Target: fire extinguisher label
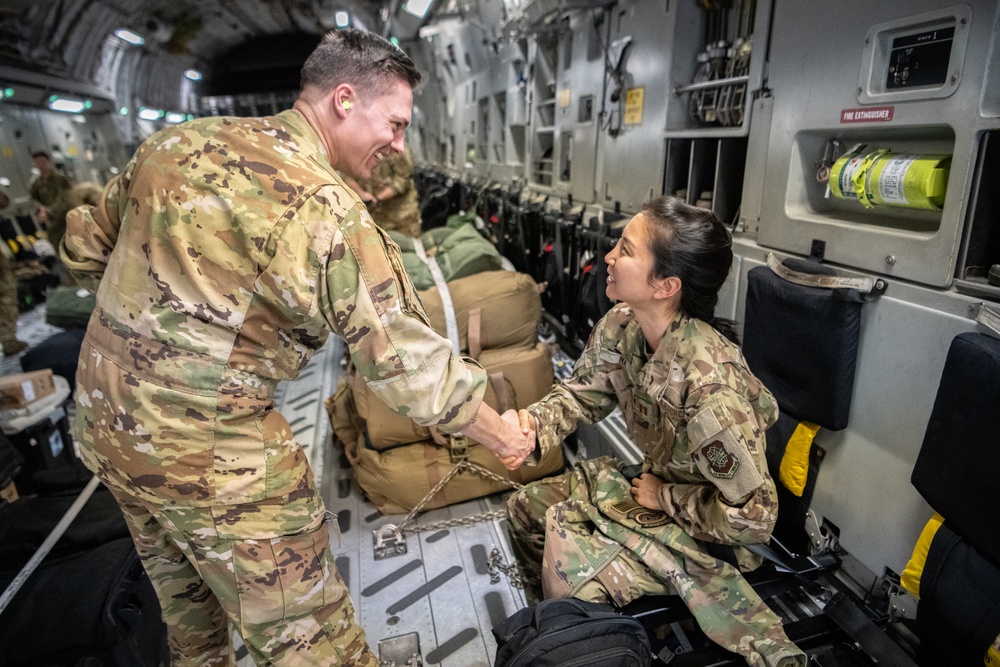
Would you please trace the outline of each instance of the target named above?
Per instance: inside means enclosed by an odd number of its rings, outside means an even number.
[[[879,177],[878,190],[882,200],[886,203],[905,206],[909,204],[905,191],[905,180],[907,172],[918,156],[904,154],[891,157],[885,164]]]

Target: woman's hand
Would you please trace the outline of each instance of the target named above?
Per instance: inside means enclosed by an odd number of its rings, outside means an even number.
[[[513,437],[504,439],[504,449],[493,451],[508,470],[514,470],[521,466],[525,460],[535,448],[535,433],[533,428],[526,429],[523,420],[519,419],[519,415],[511,409],[501,415],[501,420],[505,425],[510,427]]]
[[[666,483],[658,477],[649,473],[644,473],[638,477],[632,479],[632,483],[631,492],[634,499],[640,505],[649,509],[657,510],[661,510],[659,502],[659,495],[661,487]]]
[[[537,431],[537,424],[535,419],[526,409],[521,409],[517,411],[517,416],[522,433],[527,434],[533,431]]]

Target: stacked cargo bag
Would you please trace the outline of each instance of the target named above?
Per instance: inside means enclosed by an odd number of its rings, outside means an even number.
[[[94,293],[86,289],[74,286],[61,286],[49,290],[46,301],[46,322],[51,325],[65,329],[86,329],[90,318],[96,307],[96,297]]]
[[[355,471],[356,480],[372,502],[385,514],[405,513],[415,507],[437,483],[453,470],[463,457],[501,478],[520,483],[553,474],[563,468],[562,451],[557,447],[536,466],[525,466],[514,472],[507,471],[492,452],[477,443],[444,436],[394,412],[373,393],[361,376],[351,368],[334,396],[327,402],[333,429]],[[537,286],[530,276],[508,271],[488,271],[447,283],[448,299],[435,286],[418,294],[434,330],[447,337],[450,317],[454,339],[462,353],[478,360],[488,373],[485,402],[499,412],[524,407],[544,396],[553,386],[552,354],[547,346],[537,344],[537,326],[542,309]],[[511,485],[464,469],[423,507],[430,509],[509,489]],[[446,314],[445,301],[452,303],[452,310]]]
[[[472,224],[464,224],[457,228],[442,227],[425,232],[420,239],[426,254],[432,255],[440,268],[444,278],[448,282],[486,271],[501,270],[502,262],[500,254],[489,241],[482,237]],[[396,234],[390,234],[402,251],[403,264],[415,287],[419,290],[428,289],[435,284],[430,270],[413,246],[413,239],[405,239]]]
[[[63,378],[54,375],[50,369],[0,377],[0,429],[23,457],[25,464],[21,472],[15,479],[22,494],[41,491],[55,481],[56,486],[79,487],[87,478],[73,448],[65,405],[70,395],[69,383]]]
[[[14,667],[84,666],[89,667],[157,667],[166,663],[166,630],[155,593],[140,562],[118,505],[108,491],[99,488],[87,501],[61,538],[0,612],[0,665]],[[0,508],[0,587],[5,591],[76,499],[76,493],[22,498]]]

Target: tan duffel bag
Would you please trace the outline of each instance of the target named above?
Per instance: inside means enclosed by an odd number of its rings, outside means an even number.
[[[414,508],[439,481],[455,468],[449,449],[428,441],[397,446],[383,451],[377,451],[367,446],[365,436],[356,419],[356,412],[349,385],[343,382],[326,403],[337,440],[351,464],[359,485],[373,504],[384,514],[403,514]],[[563,469],[562,447],[555,447],[535,466],[526,465],[514,471],[507,471],[493,453],[481,445],[475,444],[468,447],[468,460],[507,480],[525,483],[558,473]],[[443,489],[424,505],[424,509],[433,509],[513,488],[507,484],[486,477],[472,470],[463,470],[448,482]]]
[[[461,351],[476,357],[479,350],[513,347],[531,347],[535,344],[542,307],[537,285],[529,275],[510,271],[490,271],[447,282],[454,307]],[[441,297],[436,287],[418,292],[433,329],[442,336],[447,336],[446,323]],[[470,320],[473,335],[470,341]]]
[[[507,348],[499,350],[483,350],[479,360],[489,375],[484,401],[499,412],[512,408],[517,409],[524,408],[543,397],[551,390],[554,381],[550,348],[543,344],[538,344],[532,348]],[[351,386],[361,425],[367,431],[371,447],[377,450],[383,450],[390,447],[427,440],[431,437],[430,430],[393,411],[371,391],[359,374],[354,373],[351,382]]]

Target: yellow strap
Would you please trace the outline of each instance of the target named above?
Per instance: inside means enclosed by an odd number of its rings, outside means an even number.
[[[798,424],[787,445],[779,469],[779,477],[781,482],[790,492],[799,497],[803,495],[808,478],[809,466],[809,454],[813,440],[820,427],[818,425],[803,421]]]
[[[901,575],[901,583],[902,587],[919,599],[920,595],[920,581],[930,546],[938,530],[944,521],[943,517],[939,514],[935,513],[924,527],[914,547],[913,552]]]
[[[988,648],[984,660],[985,667],[1000,667],[1000,649],[997,648],[997,644],[1000,643],[1000,635],[996,642]]]

